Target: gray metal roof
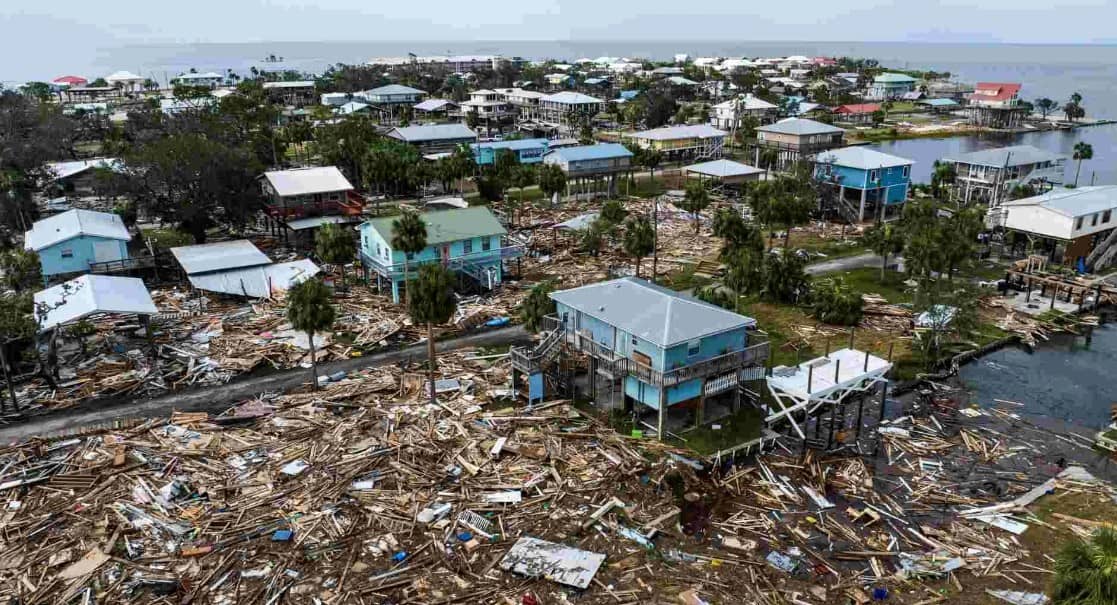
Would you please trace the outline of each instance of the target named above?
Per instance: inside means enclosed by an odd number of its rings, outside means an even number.
[[[1087,216],[1108,210],[1117,210],[1117,185],[1107,185],[1105,186],[1087,186],[1074,189],[1056,189],[1044,194],[1003,203],[1007,207],[1038,205],[1063,215],[1075,218],[1082,216]]]
[[[844,133],[845,130],[837,127],[812,120],[801,118],[788,118],[778,122],[756,128],[757,131],[781,134],[800,135],[798,136],[807,135],[837,133]]]
[[[684,171],[713,177],[722,178],[741,176],[748,176],[754,174],[766,172],[764,170],[741,163],[725,159],[720,159],[687,166]]]
[[[295,261],[226,270],[188,276],[188,280],[196,288],[207,291],[256,298],[270,298],[273,293],[287,290],[321,271],[309,258]]]
[[[1028,165],[1065,159],[1065,156],[1050,152],[1028,145],[1017,145],[1007,147],[982,150],[943,158],[944,161],[965,164],[999,167]]]
[[[661,347],[666,348],[705,336],[754,325],[755,320],[726,310],[680,293],[654,285],[641,279],[628,277],[552,293],[552,299]]]
[[[188,275],[271,264],[271,260],[248,240],[234,240],[229,241],[187,246],[172,248],[171,252]]]
[[[459,123],[453,124],[440,124],[398,127],[389,132],[389,135],[408,142],[417,142],[443,140],[476,139],[478,135],[466,126]]]
[[[634,133],[630,136],[635,139],[662,141],[689,139],[723,138],[727,136],[727,132],[705,124],[687,125],[668,126]]]

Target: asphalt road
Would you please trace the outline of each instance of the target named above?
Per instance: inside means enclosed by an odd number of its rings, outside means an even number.
[[[872,253],[865,253],[859,255],[839,258],[835,259],[811,264],[806,267],[805,272],[810,275],[819,275],[847,271],[860,268],[871,267],[879,267],[882,260],[880,256]],[[902,261],[900,257],[889,257],[890,264]]]
[[[173,410],[217,412],[222,411],[235,402],[247,399],[264,392],[281,392],[308,384],[311,380],[311,372],[307,369],[296,368],[263,376],[246,378],[221,385],[171,393],[157,398],[141,398],[108,405],[95,403],[46,413],[0,428],[0,443],[7,443],[37,436],[55,435],[78,429],[106,425],[116,420],[168,416]],[[367,368],[391,364],[415,358],[425,359],[427,354],[426,343],[421,343],[404,349],[320,364],[319,375],[326,375],[341,371],[352,372]],[[436,343],[437,351],[443,351],[486,346],[497,346],[529,341],[530,337],[520,325],[466,335]]]

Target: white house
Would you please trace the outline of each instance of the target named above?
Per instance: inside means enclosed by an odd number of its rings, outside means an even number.
[[[756,97],[750,93],[742,97],[726,101],[713,106],[713,113],[710,120],[710,125],[718,129],[730,130],[740,126],[740,120],[746,117],[756,118],[760,125],[771,123],[776,118],[778,111],[778,106]]]
[[[198,73],[192,72],[188,72],[179,75],[171,80],[171,84],[179,84],[189,86],[215,88],[220,85],[225,81],[225,76],[215,72]]]
[[[1041,195],[1003,203],[1000,207],[989,211],[987,221],[995,226],[1002,226],[1008,231],[1024,234],[1033,242],[1033,250],[1047,250],[1050,259],[1073,265],[1086,258],[1117,226],[1117,185],[1079,187],[1075,189],[1057,189]]]

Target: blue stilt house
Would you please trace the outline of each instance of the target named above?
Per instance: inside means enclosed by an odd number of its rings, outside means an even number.
[[[860,222],[872,217],[891,218],[908,198],[911,182],[911,168],[914,162],[904,158],[883,153],[860,146],[854,146],[823,152],[817,155],[815,171],[816,178],[837,188],[837,201],[849,216]]]
[[[397,217],[378,218],[363,223],[359,228],[361,236],[360,248],[362,264],[370,273],[375,274],[378,284],[390,283],[393,300],[399,303],[405,280],[416,278],[420,265],[432,263],[441,263],[482,290],[493,290],[502,283],[504,273],[503,261],[521,256],[522,248],[506,244],[504,240],[507,231],[487,207],[468,208],[424,212],[420,216],[426,226],[428,246],[418,253],[406,254],[392,246],[392,227]]]
[[[531,377],[539,373],[557,342],[591,357],[591,375],[604,375],[622,384],[627,410],[639,403],[658,412],[657,433],[663,435],[666,416],[671,407],[694,409],[696,425],[702,423],[707,398],[733,392],[737,404],[741,382],[762,378],[764,364],[769,352],[768,343],[748,330],[756,325],[755,320],[636,278],[623,278],[552,293],[551,298],[556,302],[556,315],[544,324],[545,333],[539,345],[533,349],[512,349],[513,368]]]

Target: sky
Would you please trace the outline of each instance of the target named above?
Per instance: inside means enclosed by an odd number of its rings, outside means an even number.
[[[124,43],[446,39],[523,40],[581,39],[697,39],[717,37],[763,40],[889,41],[920,40],[1047,43],[1084,43],[1113,37],[1112,24],[1117,18],[1117,3],[1112,0],[980,0],[797,0],[790,2],[707,0],[695,3],[672,0],[490,0],[467,2],[460,0],[425,0],[410,2],[375,0],[192,0],[184,3],[143,0],[3,0],[0,4],[0,43],[10,47],[35,48],[51,40],[64,43],[77,53],[83,46]]]
[[[536,40],[608,40],[877,41],[1065,43],[1117,42],[1112,26],[1117,19],[1117,0],[979,0],[797,0],[793,2],[732,0],[681,1],[675,0],[484,0],[477,2],[458,0],[193,0],[185,2],[141,0],[0,0],[0,72],[0,79],[31,70],[49,70],[77,58],[88,59],[109,48],[139,44],[297,41]]]

